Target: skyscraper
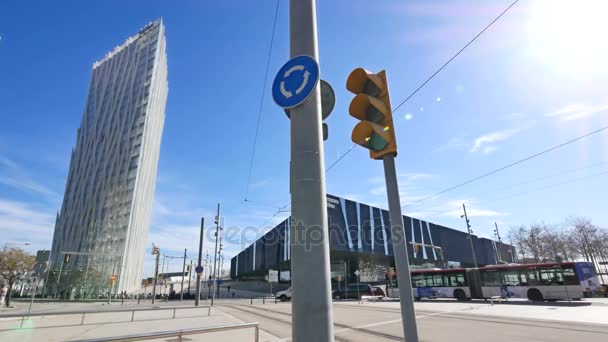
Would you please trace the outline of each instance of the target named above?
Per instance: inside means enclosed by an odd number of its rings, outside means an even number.
[[[66,296],[87,296],[127,291],[139,288],[143,272],[145,249],[149,230],[168,88],[165,30],[161,19],[149,24],[94,64],[86,103],[75,147],[72,151],[69,171],[61,209],[57,216],[52,248],[50,286],[55,287],[55,294]]]

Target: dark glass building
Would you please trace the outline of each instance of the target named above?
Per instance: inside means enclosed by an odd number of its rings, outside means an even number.
[[[356,270],[360,270],[362,281],[379,281],[384,279],[385,272],[395,265],[391,237],[389,211],[331,195],[327,195],[330,253],[332,281],[338,282],[345,278],[352,279]],[[407,248],[410,264],[414,268],[451,267],[473,267],[474,263],[467,233],[457,230],[407,216],[403,216],[407,241]],[[230,278],[253,279],[262,279],[269,269],[279,270],[281,280],[289,281],[290,260],[289,229],[291,216],[272,229],[231,259]],[[472,235],[472,239],[477,261],[479,266],[504,262],[513,262],[514,248],[506,244]]]

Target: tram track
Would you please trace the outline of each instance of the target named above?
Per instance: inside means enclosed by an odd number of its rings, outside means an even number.
[[[403,341],[402,337],[380,332],[358,327],[356,327],[340,323],[334,322],[334,327],[341,330],[335,334],[344,333],[348,331],[352,331],[376,337],[380,337],[391,340]],[[223,306],[254,315],[280,322],[291,326],[291,320],[279,319],[275,317],[250,310],[247,310],[242,307],[226,304],[220,304]],[[256,307],[247,307],[256,310],[270,313],[285,317],[291,318],[292,315],[287,313]],[[352,341],[351,339],[339,336],[334,336],[336,341]]]

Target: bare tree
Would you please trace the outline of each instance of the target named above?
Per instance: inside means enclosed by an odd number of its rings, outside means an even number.
[[[511,228],[508,234],[508,237],[512,244],[521,255],[521,261],[525,260],[527,253],[526,247],[524,242],[526,238],[527,234],[527,230],[525,226],[520,226],[515,228]]]
[[[35,261],[35,256],[28,254],[20,248],[15,248],[0,252],[0,275],[8,284],[8,292],[5,300],[7,308],[10,305],[11,294],[15,282],[33,268]]]

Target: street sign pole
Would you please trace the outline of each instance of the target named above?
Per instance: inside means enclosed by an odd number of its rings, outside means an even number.
[[[401,306],[401,312],[405,341],[410,342],[418,342],[418,336],[414,305],[411,279],[404,227],[403,218],[401,209],[395,163],[395,157],[392,153],[383,156],[384,167],[390,219],[392,240],[399,287],[399,291]]]
[[[290,186],[292,214],[291,239],[291,257],[293,298],[292,313],[292,341],[297,342],[316,341],[320,342],[333,341],[333,310],[330,294],[328,227],[325,180],[320,88],[317,83],[312,90],[310,96],[297,106],[290,109],[291,123],[291,157]],[[303,55],[318,61],[316,10],[315,0],[290,0],[290,54],[292,58]],[[307,78],[304,72],[304,81],[301,87],[305,87]]]
[[[197,267],[201,266],[202,258],[203,241],[204,233],[204,217],[202,217],[201,220],[200,236],[199,241],[199,245],[198,258]],[[201,281],[201,271],[200,273],[197,269],[196,284],[196,291],[195,306],[199,306],[200,299]]]

